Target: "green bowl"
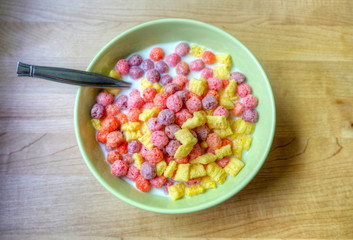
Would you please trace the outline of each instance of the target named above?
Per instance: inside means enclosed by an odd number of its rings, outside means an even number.
[[[223,185],[219,185],[217,189],[208,190],[204,193],[191,197],[185,197],[180,200],[174,201],[169,197],[140,192],[123,180],[112,175],[110,167],[106,162],[102,151],[95,138],[95,132],[90,121],[90,111],[95,102],[95,97],[100,89],[80,87],[77,94],[74,119],[76,136],[81,153],[89,169],[100,183],[114,195],[127,203],[139,208],[155,212],[171,214],[192,212],[202,210],[216,205],[228,199],[237,193],[251,181],[264,163],[272,143],[275,127],[275,104],[271,87],[264,71],[255,57],[243,44],[231,35],[221,29],[202,22],[184,19],[164,19],[145,23],[132,28],[119,35],[105,46],[96,56],[88,67],[87,71],[106,74],[111,70],[119,59],[124,58],[133,53],[155,44],[180,41],[187,41],[206,46],[219,52],[230,53],[236,68],[245,74],[247,81],[253,90],[253,94],[260,100],[257,109],[259,116],[259,121],[256,126],[252,145],[244,161],[246,165],[235,178],[229,176]]]

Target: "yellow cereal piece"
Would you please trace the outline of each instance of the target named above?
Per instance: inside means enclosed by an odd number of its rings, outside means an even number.
[[[217,164],[213,162],[211,163],[209,163],[206,168],[206,174],[209,176],[219,184],[223,184],[227,177],[227,175],[223,168],[221,167]]]
[[[215,161],[216,159],[217,161],[217,156],[215,154],[209,153],[205,153],[207,154],[204,154],[190,161],[190,163],[196,163],[207,164]]]
[[[168,165],[164,172],[164,177],[169,178],[171,178],[173,176],[174,172],[177,168],[177,164],[176,161],[170,161]]]
[[[234,108],[234,104],[231,100],[229,96],[225,95],[224,96],[220,96],[220,105],[224,107],[229,110],[233,109]]]
[[[236,133],[240,134],[244,134],[247,129],[247,123],[242,119],[241,119],[238,124],[237,126]]]
[[[156,164],[156,172],[157,176],[159,176],[163,175],[164,171],[166,170],[167,166],[166,162],[164,160],[159,162]]]
[[[221,116],[207,116],[207,119],[208,127],[212,129],[216,128],[217,129],[223,129],[227,127],[228,125],[228,123],[225,116],[223,115]]]
[[[242,159],[242,153],[243,147],[241,146],[237,146],[233,144],[233,149],[232,149],[234,157],[238,159]]]
[[[213,69],[214,77],[222,79],[229,79],[230,77],[230,73],[228,67],[225,65],[220,65],[222,66],[217,66],[213,67]]]
[[[224,170],[227,174],[232,176],[235,177],[245,165],[243,162],[236,158],[232,157],[230,161],[224,168]]]
[[[164,91],[164,87],[158,83],[154,83],[153,85],[153,89],[154,87],[157,91],[157,93],[163,93]]]
[[[141,169],[141,166],[144,161],[142,155],[139,153],[134,153],[132,156],[132,157],[134,160],[137,168],[140,169]]]
[[[252,141],[253,138],[250,136],[243,136],[242,141],[243,144],[242,145],[245,150],[248,151],[250,148]]]
[[[236,96],[236,92],[237,84],[236,79],[235,81],[234,79],[230,81],[228,85],[225,89],[225,92],[227,96],[232,97]]]
[[[154,145],[151,143],[150,139],[152,132],[148,131],[143,135],[143,136],[138,139],[144,146],[150,150],[152,149]]]
[[[140,84],[142,91],[147,88],[152,87],[153,87],[153,84],[150,82],[144,77],[140,80]]]
[[[231,123],[231,126],[233,130],[234,133],[237,133],[238,132],[238,128],[242,120],[240,117],[239,120],[238,118],[235,122],[234,119]]]
[[[210,177],[208,176],[206,176],[202,178],[201,185],[206,189],[212,189],[217,188],[217,185],[215,181]]]
[[[147,126],[147,122],[144,122],[143,125],[143,133],[147,133],[149,131]]]
[[[99,119],[93,118],[91,120],[92,125],[94,128],[95,129],[99,131],[101,128],[101,122],[103,122]]]
[[[228,126],[226,128],[222,129],[214,129],[214,131],[221,139],[222,137],[222,139],[232,135],[233,133],[233,132],[230,126],[229,127],[229,123]]]
[[[205,148],[204,149],[208,147],[208,143],[206,141],[202,141],[204,142],[201,142],[200,146],[201,144],[201,148]]]
[[[247,123],[246,124],[246,128],[244,132],[244,134],[248,135],[253,133],[253,132],[255,129],[255,124]]]
[[[198,184],[199,185],[196,185],[188,187],[185,188],[186,195],[190,197],[204,192],[205,190],[205,189],[202,185]]]
[[[228,144],[224,146],[219,149],[215,150],[215,153],[218,159],[222,159],[223,158],[226,156],[232,155],[232,152],[231,145]]]
[[[219,90],[218,91],[219,96],[222,96],[224,94],[225,90],[226,89],[222,88]]]
[[[214,110],[216,109],[208,109],[206,110],[205,111],[208,116],[213,116]]]
[[[230,137],[233,141],[234,140],[240,135],[236,133],[232,133],[234,134],[230,135]]]
[[[126,141],[129,141],[127,142],[134,140],[136,140],[144,135],[142,133],[139,129],[138,131],[125,131],[124,133]]]
[[[206,122],[206,116],[204,111],[198,111],[193,113],[193,117],[188,119],[183,123],[182,128],[192,129],[197,127],[200,126],[204,125]]]
[[[183,145],[179,146],[176,152],[175,153],[174,158],[183,158],[189,155],[192,150],[194,145],[193,144],[189,144],[187,145]]]
[[[186,164],[179,164],[175,175],[174,180],[180,182],[185,182],[189,180],[189,176],[190,164],[188,163]]]
[[[147,122],[150,118],[157,117],[159,113],[161,110],[157,108],[153,107],[152,109],[145,109],[139,116],[139,120],[142,121]]]
[[[140,122],[129,122],[131,123],[126,123],[121,126],[121,131],[137,131],[141,129],[142,123]]]
[[[195,178],[202,177],[206,176],[206,171],[203,165],[198,163],[194,164],[191,164],[190,168],[189,177],[191,179]]]
[[[175,132],[175,138],[183,145],[189,145],[187,144],[195,145],[198,141],[188,129],[182,129]]]
[[[192,44],[191,47],[190,52],[189,54],[194,57],[199,58],[201,58],[202,54],[206,49],[202,47],[198,46],[194,44]]]
[[[111,94],[115,97],[120,93],[120,89],[116,88],[106,88],[105,90]]]
[[[207,88],[207,80],[203,78],[201,78],[198,80],[194,78],[191,78],[190,82],[189,80],[189,85],[188,89],[189,91],[194,93],[198,95],[198,96],[202,96],[205,91]]]
[[[173,200],[177,200],[183,197],[184,197],[185,193],[185,185],[183,183],[179,183],[168,187],[168,190],[169,194]]]
[[[113,69],[113,71],[112,69],[109,73],[109,77],[115,78],[118,79],[122,79],[122,75],[121,77],[120,73]]]
[[[221,63],[219,64],[223,64],[229,69],[230,69],[232,65],[232,60],[230,54],[217,54],[216,57],[216,62]]]

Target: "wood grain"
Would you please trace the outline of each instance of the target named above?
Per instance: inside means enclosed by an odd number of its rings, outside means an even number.
[[[140,0],[124,1],[70,1],[17,0],[0,2],[0,182],[0,239],[194,239],[265,238],[334,238],[353,239],[353,233],[353,28],[352,1],[315,0],[307,1],[260,0],[244,1],[185,1],[144,1]],[[15,76],[16,61],[20,61],[37,64],[85,69],[99,50],[116,35],[143,22],[170,17],[195,19],[218,26],[236,37],[250,49],[261,63],[271,83],[275,96],[277,111],[277,123],[275,137],[270,153],[264,165],[253,181],[239,193],[222,204],[200,212],[178,215],[166,215],[147,212],[128,205],[112,195],[98,183],[85,165],[78,149],[74,133],[73,114],[77,87],[62,85],[38,79],[22,79]]]

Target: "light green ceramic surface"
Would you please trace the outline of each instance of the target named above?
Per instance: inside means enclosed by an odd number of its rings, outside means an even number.
[[[104,156],[95,138],[95,131],[91,125],[90,118],[90,111],[95,102],[95,97],[99,90],[92,88],[82,87],[78,90],[75,108],[75,127],[78,144],[83,157],[88,167],[99,182],[113,194],[122,200],[134,206],[150,211],[170,214],[192,212],[208,208],[220,203],[231,197],[247,185],[260,169],[266,158],[272,143],[275,127],[275,104],[270,84],[260,64],[247,48],[235,38],[221,29],[205,23],[192,20],[180,19],[165,19],[145,23],[135,27],[119,35],[105,46],[92,61],[86,71],[107,74],[119,59],[124,58],[133,53],[155,44],[168,42],[187,41],[206,46],[218,52],[230,53],[235,65],[247,78],[247,83],[253,88],[253,94],[260,100],[257,109],[259,116],[259,122],[257,123],[251,148],[247,156],[244,160],[245,166],[235,178],[228,176],[227,181],[216,189],[209,190],[202,194],[190,198],[186,197],[178,201],[174,201],[168,197],[159,196],[141,192],[122,180],[113,176],[110,172],[110,167],[105,161]]]

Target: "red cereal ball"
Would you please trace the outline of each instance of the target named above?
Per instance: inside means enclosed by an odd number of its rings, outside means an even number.
[[[108,151],[107,157],[107,161],[111,164],[112,164],[116,161],[119,160],[123,160],[123,158],[121,154],[119,152],[115,151],[110,151],[109,153]]]
[[[217,99],[212,95],[208,95],[202,99],[202,104],[204,109],[213,109],[217,107],[218,103]]]
[[[181,43],[180,43],[176,46],[175,51],[176,53],[182,57],[186,56],[189,53],[190,49],[189,45],[187,43],[183,42]]]
[[[232,141],[226,138],[225,138],[223,139],[222,140],[222,146],[230,145],[232,149],[233,145]]]
[[[107,143],[106,141],[107,146],[114,147],[118,147],[122,142],[123,144],[124,139],[123,138],[123,134],[119,131],[114,131],[110,132],[107,136]]]
[[[232,74],[231,72],[230,79],[230,80],[234,80],[232,79],[236,80],[237,84],[240,84],[244,82],[245,81],[245,77],[242,73],[238,72],[233,72]]]
[[[170,67],[174,67],[181,61],[181,57],[176,53],[173,53],[171,54],[166,57],[166,61]]]
[[[142,62],[143,61],[141,56],[137,54],[133,55],[128,59],[128,61],[129,65],[132,66],[139,66]]]
[[[187,90],[181,90],[174,93],[174,94],[179,96],[182,100],[185,105],[186,102],[189,98],[189,94]]]
[[[142,110],[148,109],[152,109],[154,107],[154,103],[152,102],[146,102],[143,106],[141,110],[144,111]]]
[[[147,153],[149,150],[143,145],[141,149],[141,154],[144,159],[146,159]]]
[[[138,176],[140,175],[140,171],[136,168],[138,167],[132,166],[131,165],[128,169],[128,171],[126,177],[131,180],[134,181],[135,181]]]
[[[219,78],[211,77],[212,78],[208,78],[207,81],[208,85],[208,89],[217,91],[221,89],[223,87],[223,83],[222,82]]]
[[[134,160],[132,156],[133,155],[126,154],[123,156],[123,160],[129,165],[134,164],[135,161]]]
[[[181,129],[178,125],[174,124],[170,125],[169,125],[165,127],[165,133],[169,139],[175,139],[173,140],[177,139],[175,137],[175,132],[179,131]]]
[[[242,115],[244,108],[243,104],[240,102],[236,102],[234,105],[234,107],[231,111],[233,116],[238,117],[242,116]]]
[[[115,148],[105,145],[105,150],[108,152],[113,151]]]
[[[244,83],[237,85],[237,90],[236,90],[238,95],[240,96],[238,97],[242,97],[242,98],[247,96],[247,95],[251,93],[251,88],[248,84]]]
[[[215,154],[215,150],[212,149],[208,147],[208,148],[205,149],[205,153],[210,153]]]
[[[167,164],[168,165],[171,161],[175,161],[175,158],[174,157],[167,154],[167,156],[166,154],[164,159]]]
[[[174,182],[170,181],[167,181],[165,185],[163,186],[163,190],[164,194],[168,195],[169,193],[168,187],[174,185]]]
[[[201,57],[203,61],[207,64],[211,64],[210,65],[215,63],[216,59],[216,56],[210,51],[205,51],[203,52]]]
[[[161,73],[167,73],[169,70],[169,66],[163,61],[158,61],[156,64],[156,69]]]
[[[175,161],[179,164],[185,164],[189,162],[189,157],[187,156],[188,157],[180,158],[176,158]]]
[[[193,60],[190,64],[190,69],[193,71],[202,71],[200,70],[204,69],[205,65],[203,61],[200,59],[197,59]]]
[[[222,106],[218,106],[213,113],[214,116],[225,116],[227,119],[229,115],[229,112],[226,108]]]
[[[156,188],[158,189],[162,187],[167,181],[167,178],[162,175],[163,176],[156,177],[150,180],[151,185]]]
[[[198,111],[200,110],[202,106],[201,107],[201,102],[198,98],[194,97],[191,97],[190,99],[186,101],[186,105],[185,103],[187,109],[188,109],[190,113],[195,113],[193,112]]]
[[[153,149],[147,151],[146,156],[146,160],[149,161],[149,162],[154,164],[159,162],[163,160],[163,154],[161,150],[156,147],[151,148]]]
[[[133,140],[129,142],[128,141],[128,146],[127,148],[129,153],[139,153],[142,147],[142,145],[140,141],[138,140]]]
[[[182,75],[186,76],[190,73],[190,69],[188,64],[187,63],[182,61],[183,62],[178,63],[176,67],[176,72],[178,75]]]
[[[210,129],[205,125],[197,127],[194,129],[196,133],[199,140],[202,141],[206,141],[207,137],[210,132]]]
[[[194,186],[200,183],[202,179],[200,176],[199,178],[195,178],[188,180],[190,181],[188,181],[184,183],[188,186]]]
[[[139,67],[133,66],[135,67],[131,67],[129,71],[129,75],[132,79],[136,80],[141,78],[144,74],[144,70]]]
[[[110,132],[106,130],[102,130],[102,129],[98,131],[97,136],[97,140],[102,143],[105,144],[107,141],[107,136],[109,133]]]
[[[122,75],[126,75],[129,74],[130,66],[127,60],[123,59],[122,59],[118,61],[116,67],[117,71]]]
[[[101,129],[106,130],[109,132],[116,130],[119,126],[119,123],[117,119],[113,116],[109,116],[104,119],[103,120],[101,124]]]
[[[113,103],[114,101],[114,99],[113,95],[105,91],[103,91],[99,93],[96,98],[96,102],[101,105],[105,107],[106,106]]]
[[[217,99],[215,100],[219,101],[220,97],[217,91],[215,90],[209,90],[206,95],[206,96],[208,95],[212,95]]]
[[[225,79],[222,80],[223,86],[225,89],[229,84],[229,80]]]
[[[116,100],[114,104],[118,106],[120,108],[118,109],[125,110],[128,108],[128,97],[126,95],[123,95],[119,96]]]
[[[204,68],[201,73],[201,77],[205,78],[206,79],[213,77],[213,70],[209,68]]]
[[[127,163],[122,160],[118,160],[114,162],[111,169],[112,174],[117,177],[121,177],[126,176],[126,175],[128,171],[128,167]]]
[[[156,95],[154,99],[154,104],[156,108],[162,109],[166,109],[167,107],[167,101],[168,95],[165,93],[160,93],[156,94]]]
[[[150,118],[147,122],[147,126],[148,130],[152,132],[161,130],[163,127],[163,126],[158,120],[158,118]]]
[[[119,107],[113,104],[109,104],[111,105],[106,106],[105,111],[106,109],[106,116],[115,116],[119,114],[120,113],[120,109],[118,108]]]
[[[183,89],[186,85],[188,83],[188,79],[184,76],[182,75],[178,75],[173,78],[173,83],[178,84],[176,85],[180,85],[178,86]]]
[[[133,109],[132,109],[128,111],[127,116],[128,120],[131,122],[138,122],[140,121],[139,119],[139,115],[143,112],[139,109],[135,109],[137,108]]]
[[[130,97],[136,96],[140,96],[140,91],[139,90],[134,88],[133,90],[132,88],[132,90],[129,94]]]
[[[143,162],[141,166],[140,171],[141,176],[145,179],[149,179],[148,180],[155,178],[153,177],[156,177],[156,170],[155,165],[149,162]]]
[[[256,110],[251,108],[245,108],[242,114],[242,116],[243,120],[249,123],[254,123],[258,121],[258,114]]]
[[[100,119],[104,117],[105,109],[103,105],[97,103],[94,105],[93,106],[91,110],[91,116],[92,118],[96,118]]]
[[[154,62],[150,59],[146,59],[142,62],[141,66],[144,71],[147,71],[154,68]]]
[[[121,113],[117,115],[116,118],[119,124],[119,126],[121,126],[129,121],[128,120],[128,119],[126,115],[122,113]]]
[[[127,148],[128,146],[128,142],[124,141],[122,144],[119,144],[121,145],[117,147],[117,151],[122,154],[127,154],[128,152]]]
[[[223,168],[229,163],[230,159],[230,158],[231,157],[227,156],[221,159],[219,159],[215,161],[219,166]]]
[[[165,55],[164,51],[160,48],[153,48],[150,53],[150,58],[154,61],[156,62],[163,59]]]
[[[165,86],[170,83],[172,83],[173,79],[169,74],[166,74],[162,76],[160,80],[160,85],[161,83],[164,87]]]
[[[213,150],[217,150],[217,149],[221,148],[222,144],[222,141],[220,137],[215,133],[212,133],[207,136],[207,140],[206,140],[209,147],[210,148]]]
[[[144,104],[145,103],[142,97],[138,96],[135,95],[135,96],[129,98],[128,101],[128,108],[131,109],[137,108],[138,109],[142,108],[142,107]]]
[[[150,191],[151,187],[151,183],[146,179],[144,179],[140,174],[135,180],[136,184],[136,188],[141,191],[143,192],[147,192]]]
[[[177,95],[172,95],[167,98],[167,102],[166,104],[167,108],[175,112],[179,112],[181,109],[183,105],[183,102],[181,98]]]
[[[168,126],[169,125],[173,124],[175,120],[175,115],[173,111],[169,109],[165,109],[161,111],[158,115],[158,121],[160,124]]]
[[[171,95],[175,93],[176,92],[181,90],[181,87],[178,85],[174,83],[170,83],[166,85],[164,91],[166,94]]]
[[[184,122],[188,119],[193,117],[193,115],[186,109],[182,109],[177,113],[175,115],[175,122],[181,127]]]
[[[166,147],[166,151],[168,154],[168,155],[173,157],[179,146],[181,146],[181,143],[177,140],[171,140]]]
[[[154,131],[152,134],[150,139],[152,144],[157,147],[160,148],[162,148],[168,144],[169,140],[165,133],[162,131]]]
[[[153,102],[154,98],[157,93],[157,90],[155,88],[151,87],[144,89],[142,95],[145,102]]]
[[[160,80],[160,73],[155,69],[152,69],[148,70],[146,74],[146,78],[149,82],[154,83],[161,81]]]
[[[251,94],[249,94],[245,97],[244,98],[242,102],[244,107],[247,108],[254,108],[256,107],[258,103],[258,99],[254,96]]]
[[[194,159],[200,156],[201,156],[202,153],[201,148],[201,147],[198,143],[194,145],[193,149],[190,153],[189,155],[190,159]]]

